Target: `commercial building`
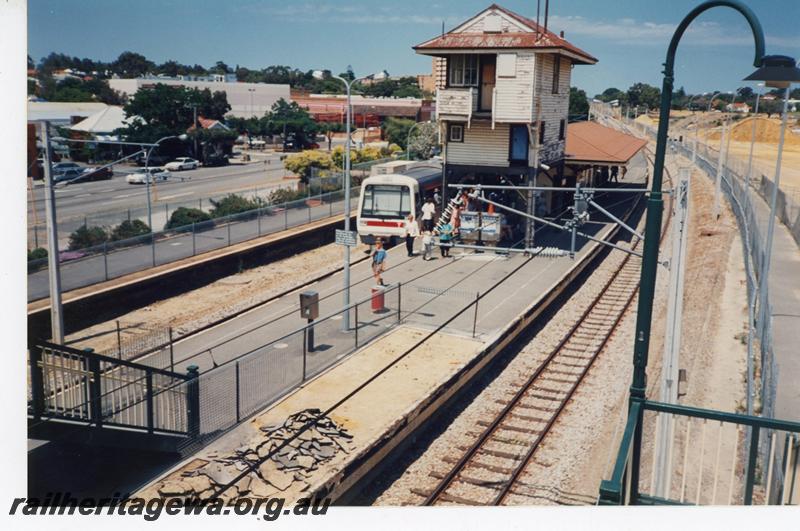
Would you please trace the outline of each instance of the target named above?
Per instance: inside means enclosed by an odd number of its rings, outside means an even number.
[[[182,86],[192,89],[219,91],[225,92],[231,108],[228,115],[244,118],[262,117],[280,98],[290,102],[290,86],[285,84],[245,83],[235,82],[230,75],[225,76],[219,75],[210,80],[205,77],[199,80],[159,77],[150,77],[126,79],[110,79],[109,84],[111,88],[129,97],[133,95],[140,89],[152,87],[159,83],[172,86]]]

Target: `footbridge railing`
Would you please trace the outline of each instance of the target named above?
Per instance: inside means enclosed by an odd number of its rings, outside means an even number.
[[[798,503],[797,461],[800,448],[800,423],[657,402],[633,399],[610,479],[603,480],[600,487],[599,505],[664,505],[668,504],[717,505],[761,504],[784,505]],[[656,459],[658,435],[655,428],[658,415],[672,415],[674,428],[669,435],[668,467],[660,473],[666,475],[666,489],[657,496],[655,490],[657,467]],[[765,441],[770,451],[759,460],[758,449],[760,441]]]
[[[186,374],[182,374],[38,340],[29,348],[29,432],[32,436],[77,430],[89,427],[114,429],[121,436],[169,437],[178,441],[192,438],[198,430],[199,397],[196,371],[191,370]]]

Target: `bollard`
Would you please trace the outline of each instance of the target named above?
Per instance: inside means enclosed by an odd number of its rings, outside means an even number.
[[[196,255],[196,231],[195,222],[193,222],[192,225],[192,247],[193,253],[192,251],[192,256]]]
[[[103,243],[104,269],[104,275],[106,282],[109,278],[108,275],[108,271],[107,250],[107,243],[105,240]]]

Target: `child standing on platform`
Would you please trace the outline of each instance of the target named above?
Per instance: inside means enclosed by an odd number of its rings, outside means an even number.
[[[423,234],[422,240],[424,252],[423,250],[423,260],[427,261],[431,259],[432,255],[433,240],[432,239],[431,232],[427,229]]]

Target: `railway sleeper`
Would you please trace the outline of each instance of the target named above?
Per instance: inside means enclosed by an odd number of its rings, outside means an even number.
[[[482,468],[493,472],[508,475],[514,474],[514,468],[503,467],[475,460],[470,460],[470,466],[474,466],[478,468]],[[458,464],[459,460],[457,457],[451,456],[445,456],[443,461],[449,464]],[[516,456],[515,460],[520,460],[523,456]],[[512,453],[507,455],[513,455]]]
[[[505,423],[503,423],[496,429],[501,430],[513,431],[528,434],[538,434],[540,430],[523,427],[522,426],[512,425]],[[488,421],[483,420],[479,420],[477,424],[484,427],[489,427],[492,423]],[[536,422],[545,423],[546,421],[539,420]]]
[[[496,491],[502,488],[508,483],[508,479],[493,480],[482,479],[463,474],[465,470],[463,470],[452,480],[451,487],[454,483],[459,482],[494,491]],[[444,479],[447,474],[437,471],[432,471],[428,474],[434,478],[440,480]]]

